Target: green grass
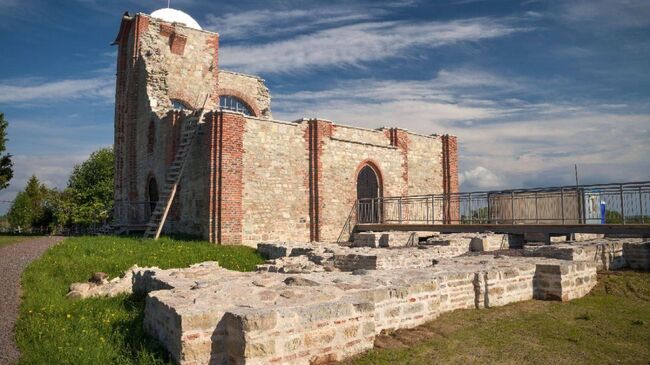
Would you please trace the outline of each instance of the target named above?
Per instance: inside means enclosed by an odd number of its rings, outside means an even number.
[[[599,285],[586,297],[566,303],[539,301],[529,301],[486,310],[463,310],[445,314],[434,321],[412,330],[405,330],[379,337],[376,343],[383,348],[375,349],[357,358],[349,360],[345,364],[460,364],[477,363],[510,364],[650,364],[650,273],[618,272],[599,276]]]
[[[4,235],[0,235],[0,248],[6,246],[17,243],[22,242],[29,239],[34,238],[34,236],[16,235],[13,235],[3,234]]]
[[[436,320],[417,328],[379,337],[376,344],[382,346],[344,364],[426,364],[439,363],[464,364],[468,363],[531,364],[650,364],[650,273],[618,272],[600,276],[598,286],[586,297],[567,303],[531,301],[485,310],[463,310],[445,314]],[[136,263],[141,266],[180,267],[207,260],[218,260],[226,269],[251,270],[263,260],[251,248],[213,245],[207,243],[172,240],[144,241],[132,238],[100,237],[68,238],[30,265],[23,276],[24,297],[16,337],[23,355],[20,364],[160,364],[170,362],[164,351],[157,342],[145,334],[142,327],[143,299],[131,296],[73,301],[64,298],[70,283],[84,281],[95,271],[103,271],[114,277]]]
[[[264,260],[251,248],[234,246],[218,246],[203,242],[166,239],[145,241],[134,238],[102,237],[80,237],[68,239],[47,251],[44,256],[30,265],[23,275],[22,281],[24,296],[16,329],[16,339],[22,353],[21,364],[161,364],[169,361],[159,344],[144,333],[142,326],[144,299],[125,295],[114,298],[79,300],[67,300],[65,296],[71,283],[86,281],[94,271],[104,271],[112,277],[118,276],[134,264],[141,266],[158,266],[162,268],[186,267],[194,263],[211,260],[219,262],[221,266],[232,270],[249,271]]]

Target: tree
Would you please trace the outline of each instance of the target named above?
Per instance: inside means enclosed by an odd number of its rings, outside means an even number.
[[[28,195],[24,191],[20,191],[17,195],[12,203],[12,204],[7,215],[10,225],[15,228],[19,227],[23,229],[27,229],[31,227],[32,218],[31,205],[31,201]]]
[[[25,189],[17,194],[8,213],[8,219],[12,227],[19,227],[26,229],[38,227],[49,227],[53,220],[53,197],[57,194],[39,181],[34,174],[28,181]]]
[[[57,219],[60,223],[67,224],[71,223],[85,225],[100,223],[109,217],[113,205],[114,179],[114,154],[112,148],[104,148],[92,153],[88,159],[80,165],[75,166],[69,181],[67,189],[62,193],[57,204]]]
[[[0,190],[7,188],[9,186],[9,182],[13,176],[13,163],[11,159],[11,155],[4,153],[6,149],[6,144],[8,140],[6,134],[6,130],[8,126],[8,122],[4,118],[4,114],[0,112]]]

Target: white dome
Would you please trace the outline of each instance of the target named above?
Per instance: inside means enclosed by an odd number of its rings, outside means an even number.
[[[167,22],[174,23],[180,23],[190,28],[201,30],[201,26],[189,15],[182,11],[170,8],[162,8],[151,13],[151,17],[157,18]]]

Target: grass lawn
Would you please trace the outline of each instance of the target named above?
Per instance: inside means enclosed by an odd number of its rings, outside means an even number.
[[[16,329],[16,339],[22,353],[21,364],[160,364],[169,361],[158,343],[144,334],[142,326],[144,299],[125,295],[114,298],[91,299],[74,301],[65,299],[70,283],[86,281],[94,271],[104,271],[112,277],[119,275],[134,264],[141,266],[158,266],[162,268],[186,267],[194,263],[211,260],[218,261],[223,267],[234,270],[249,271],[264,260],[253,249],[246,247],[218,246],[203,242],[162,239],[158,241],[116,237],[70,237],[62,243],[48,250],[41,258],[30,265],[23,275],[22,281],[24,296]]]
[[[650,273],[623,272],[599,275],[599,284],[588,296],[566,303],[539,301],[530,301],[484,310],[462,310],[442,315],[439,319],[412,330],[405,330],[378,337],[375,349],[359,357],[349,360],[344,364],[466,364],[485,363],[508,364],[650,364]]]
[[[3,234],[5,235],[0,235],[0,248],[6,246],[24,241],[36,237],[34,236],[15,235],[11,235]]]
[[[434,363],[565,364],[600,364],[605,363],[650,364],[650,273],[616,272],[600,275],[598,286],[587,297],[567,303],[531,301],[485,310],[465,310],[444,314],[439,319],[417,328],[378,337],[375,349],[344,364],[430,364]],[[218,246],[200,242],[165,239],[158,241],[111,237],[82,237],[68,239],[51,249],[40,259],[31,264],[23,275],[24,297],[16,337],[23,355],[20,364],[159,364],[168,362],[165,352],[156,341],[145,335],[142,326],[144,299],[131,296],[73,301],[64,298],[71,282],[85,281],[93,271],[106,271],[112,278],[136,263],[141,266],[180,267],[207,260],[217,260],[225,267],[236,270],[251,270],[263,260],[252,249],[244,247]]]

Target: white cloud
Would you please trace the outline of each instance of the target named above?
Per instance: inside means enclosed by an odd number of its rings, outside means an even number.
[[[296,117],[295,113],[305,113],[310,116],[321,116],[334,120],[345,121],[352,116],[352,120],[372,126],[381,121],[388,123],[408,123],[404,119],[418,121],[416,125],[409,125],[409,128],[422,131],[429,130],[434,126],[441,128],[446,122],[459,121],[468,121],[498,117],[515,112],[521,108],[520,101],[504,101],[496,108],[495,102],[478,94],[478,89],[483,89],[486,94],[494,94],[501,90],[513,90],[518,87],[515,83],[486,72],[465,69],[441,70],[434,79],[421,81],[413,80],[400,81],[394,80],[381,81],[369,79],[345,81],[338,84],[335,88],[317,91],[309,91],[274,95],[276,115]],[[375,111],[381,111],[379,121]]]
[[[115,91],[114,86],[114,77],[102,77],[83,79],[67,79],[54,81],[40,82],[35,82],[32,80],[0,81],[0,103],[10,103],[34,101],[52,101],[69,99],[88,98],[98,98],[108,100],[112,100]]]
[[[650,2],[646,0],[574,0],[570,1],[561,2],[559,13],[560,18],[568,22],[591,22],[595,24],[600,28],[604,25],[616,27],[645,27],[650,26]]]
[[[361,12],[345,8],[328,8],[316,10],[272,10],[268,9],[229,13],[221,15],[208,14],[203,25],[205,29],[218,32],[224,41],[227,41],[258,36],[267,36],[291,33],[295,34],[320,27],[365,20],[373,18],[374,11]]]
[[[650,180],[650,144],[650,113],[645,106],[630,105],[624,108],[609,104],[553,102],[533,103],[500,95],[522,88],[528,93],[536,91],[524,82],[510,82],[497,75],[461,69],[441,71],[434,79],[425,81],[356,80],[344,82],[331,89],[276,96],[274,111],[276,116],[291,120],[299,116],[320,117],[340,123],[370,128],[385,126],[395,126],[422,133],[450,133],[458,136],[460,145],[460,173],[465,191],[566,183],[571,184],[573,165],[577,163],[586,182],[607,182],[625,180]],[[461,80],[460,85],[454,85],[455,80]],[[476,87],[470,87],[473,79]]]
[[[397,56],[410,49],[417,47],[433,48],[463,42],[476,41],[504,36],[521,30],[502,21],[488,18],[471,19],[442,22],[424,22],[420,23],[391,21],[367,22],[322,30],[311,34],[298,36],[294,38],[269,43],[223,47],[220,54],[223,67],[254,73],[261,72],[292,72],[316,67],[353,65]]]
[[[481,190],[488,189],[497,189],[504,186],[503,179],[495,174],[495,173],[482,166],[476,166],[475,168],[459,173],[459,181],[461,185],[475,189]]]

